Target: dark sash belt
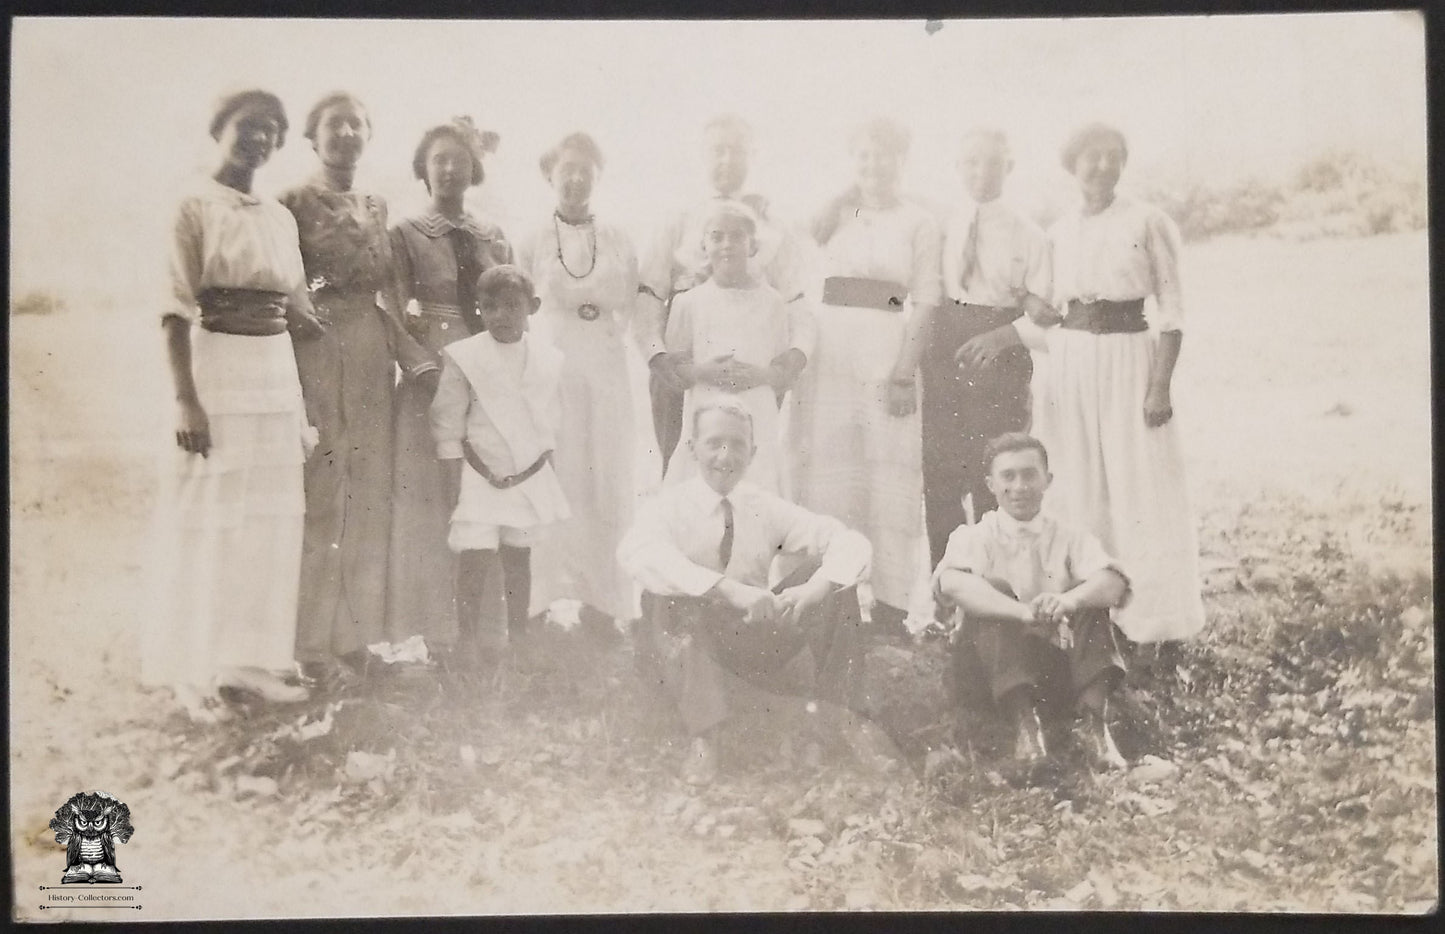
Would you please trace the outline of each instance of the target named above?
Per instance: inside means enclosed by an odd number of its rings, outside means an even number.
[[[828,305],[871,308],[891,312],[902,312],[908,292],[907,287],[898,283],[884,280],[852,277],[827,277],[824,282],[822,301]]]
[[[196,296],[201,312],[201,326],[211,332],[245,336],[270,336],[285,333],[287,328],[285,317],[288,297],[285,293],[261,290],[226,288],[210,288]]]
[[[539,458],[523,471],[507,476],[499,477],[494,474],[474,451],[470,444],[464,442],[462,447],[465,461],[494,488],[502,490],[509,489],[518,485],[535,475],[549,462],[552,451],[545,451]]]
[[[1069,302],[1068,309],[1061,326],[1067,329],[1086,331],[1094,334],[1135,333],[1147,330],[1148,325],[1143,313],[1144,300],[1115,301],[1103,300],[1083,302],[1076,299]]]

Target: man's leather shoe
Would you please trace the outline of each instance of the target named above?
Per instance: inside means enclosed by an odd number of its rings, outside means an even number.
[[[1128,764],[1118,749],[1109,730],[1105,710],[1085,709],[1080,728],[1091,767],[1098,771],[1110,771],[1127,769]]]

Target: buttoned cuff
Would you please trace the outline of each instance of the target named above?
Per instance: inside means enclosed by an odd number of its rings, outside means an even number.
[[[459,459],[463,457],[462,444],[460,441],[442,441],[437,443],[437,456],[439,460],[446,460]]]

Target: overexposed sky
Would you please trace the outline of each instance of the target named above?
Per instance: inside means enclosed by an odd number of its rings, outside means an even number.
[[[1208,181],[1283,171],[1325,146],[1346,146],[1424,166],[1425,50],[1419,15],[1384,13],[1263,16],[949,21],[931,36],[920,21],[608,22],[118,19],[20,19],[13,22],[11,138],[12,286],[147,302],[162,285],[165,234],[180,185],[214,158],[207,128],[213,100],[225,90],[254,85],[272,89],[286,101],[294,127],[285,147],[257,178],[260,191],[276,193],[309,175],[315,160],[299,129],[310,104],[330,89],[349,88],[369,103],[376,129],[361,180],[388,197],[396,217],[421,207],[425,193],[409,176],[412,148],[426,126],[462,112],[503,136],[477,203],[516,236],[545,217],[551,200],[535,164],[540,152],[568,131],[585,128],[598,138],[609,163],[593,206],[644,239],[664,214],[700,194],[699,127],[718,111],[735,110],[754,123],[759,147],[750,186],[768,195],[780,214],[802,216],[846,180],[846,128],[873,113],[894,113],[915,132],[907,186],[943,202],[957,196],[950,164],[958,132],[979,121],[1000,125],[1014,140],[1014,193],[1067,185],[1055,153],[1071,126],[1093,117],[1116,121],[1131,137],[1131,168],[1169,167]]]

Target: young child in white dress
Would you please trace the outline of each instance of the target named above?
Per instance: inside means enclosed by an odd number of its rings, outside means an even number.
[[[749,260],[756,250],[757,220],[744,205],[720,201],[703,224],[703,250],[708,262],[708,277],[703,283],[675,297],[666,330],[667,352],[685,356],[676,373],[686,386],[683,426],[692,426],[692,412],[706,400],[719,396],[737,396],[749,410],[753,418],[756,455],[749,473],[749,481],[775,495],[786,495],[779,402],[804,368],[817,336],[812,315],[798,300],[790,303],[751,271]],[[696,464],[681,444],[668,463],[664,483],[681,482],[696,474]]]
[[[528,616],[531,585],[530,549],[538,528],[570,516],[569,506],[550,461],[562,412],[559,392],[563,354],[543,341],[527,339],[529,317],[541,306],[530,278],[516,265],[499,265],[479,275],[476,292],[485,330],[449,345],[442,350],[443,370],[429,413],[445,485],[453,504],[447,545],[460,556],[456,584],[461,653],[472,655],[484,668],[496,663],[508,635],[484,620],[484,591],[490,566],[500,559],[505,596],[507,633],[522,633]]]

